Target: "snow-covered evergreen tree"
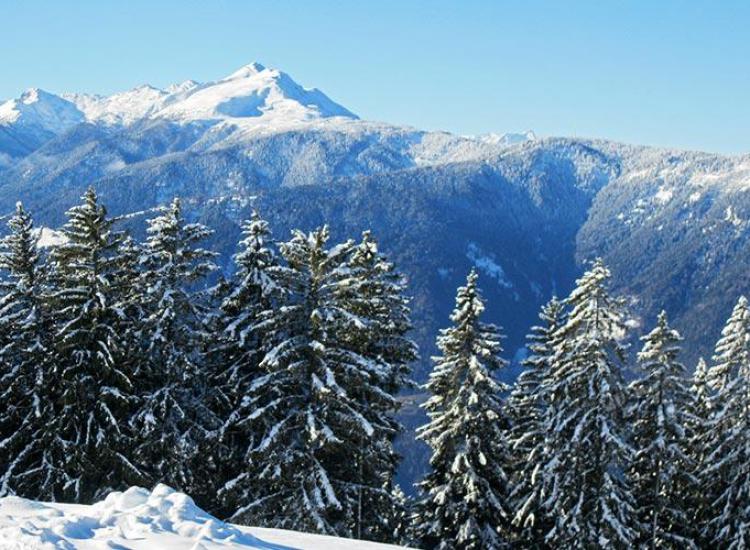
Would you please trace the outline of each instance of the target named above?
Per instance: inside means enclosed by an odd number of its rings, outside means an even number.
[[[501,394],[509,388],[495,379],[494,375],[507,364],[499,356],[502,351],[498,329],[481,321],[484,305],[477,286],[477,274],[473,270],[468,276],[466,286],[458,288],[455,308],[451,316],[453,327],[442,330],[438,340],[438,346],[442,354],[434,359],[435,365],[426,388],[432,396],[423,404],[431,421],[418,430],[418,436],[432,448],[431,471],[420,484],[423,495],[416,512],[416,528],[423,545],[430,548],[493,549],[506,545],[510,511],[508,505],[509,472],[511,461],[508,439],[509,419],[505,416]]]
[[[539,317],[542,324],[532,327],[531,333],[527,338],[527,348],[530,354],[523,362],[524,369],[518,377],[508,399],[507,407],[512,423],[510,442],[514,459],[514,468],[511,495],[514,528],[519,531],[516,544],[540,545],[550,526],[545,523],[545,517],[540,508],[543,497],[543,484],[539,483],[538,476],[547,456],[546,435],[541,421],[546,408],[544,390],[555,348],[555,340],[558,329],[564,324],[565,311],[563,302],[553,297],[541,310]]]
[[[690,418],[691,396],[685,367],[679,361],[681,335],[669,326],[666,314],[663,310],[658,317],[657,326],[643,338],[643,348],[638,355],[638,364],[641,377],[631,383],[627,416],[632,432],[632,442],[635,452],[628,471],[633,487],[640,529],[639,543],[650,548],[695,548],[689,496],[695,485],[689,426]]]
[[[233,257],[236,268],[233,278],[226,283],[227,289],[221,303],[211,354],[222,396],[220,410],[223,423],[217,445],[220,455],[222,485],[218,493],[225,514],[231,514],[255,498],[256,480],[250,474],[252,467],[249,451],[257,444],[257,437],[263,435],[264,429],[251,420],[257,411],[248,397],[256,380],[261,374],[260,363],[266,350],[266,337],[256,328],[262,312],[272,309],[278,289],[275,280],[278,263],[274,250],[270,248],[270,230],[267,222],[254,210],[251,219],[242,224],[242,238],[239,243],[240,251]]]
[[[417,543],[412,539],[413,532],[412,528],[413,504],[413,499],[407,496],[398,485],[394,485],[392,497],[393,504],[390,509],[386,524],[391,527],[392,531],[388,539],[391,543],[403,546],[411,546]]]
[[[407,335],[412,327],[404,278],[379,250],[377,243],[370,231],[364,231],[360,242],[353,249],[338,285],[339,299],[346,302],[348,307],[363,322],[353,324],[353,329],[340,335],[353,349],[375,360],[379,358],[386,370],[379,384],[390,393],[396,393],[409,383],[410,365],[419,357],[416,345]]]
[[[739,299],[728,320],[716,345],[712,366],[708,374],[708,380],[715,393],[711,400],[713,415],[710,421],[703,480],[703,484],[712,499],[708,510],[709,514],[705,537],[708,542],[716,547],[737,549],[750,547],[750,311],[747,300],[744,296]]]
[[[0,390],[0,497],[13,494],[36,498],[53,498],[55,473],[48,451],[52,434],[46,429],[54,418],[54,406],[58,384],[54,377],[54,367],[50,360],[51,344],[51,332],[43,301],[43,274],[37,247],[38,237],[31,217],[19,202],[8,224],[11,233],[0,240],[0,268],[2,275],[0,282]]]
[[[705,360],[702,356],[699,360],[694,371],[691,389],[692,403],[690,410],[692,431],[697,438],[705,435],[706,427],[711,416],[711,391],[708,382],[708,367]]]
[[[689,450],[693,467],[692,474],[694,484],[689,491],[688,497],[690,515],[689,522],[693,529],[693,535],[697,545],[702,548],[710,546],[710,542],[705,540],[706,533],[704,527],[711,514],[710,512],[712,500],[709,488],[704,485],[706,465],[706,453],[711,434],[711,394],[708,382],[708,367],[706,361],[701,357],[698,362],[693,375],[691,390],[691,399],[688,418],[688,433],[690,440]]]
[[[606,284],[611,274],[600,259],[577,282],[577,286],[566,301],[570,311],[566,323],[558,331],[556,347],[549,376],[543,390],[547,406],[543,421],[544,430],[548,435],[549,457],[538,477],[543,484],[545,515],[555,523],[545,537],[546,543],[556,547],[628,547],[634,542],[636,521],[631,490],[623,473],[632,453],[622,415],[625,399],[621,372],[624,354],[620,341],[624,331],[620,302],[609,295]]]
[[[204,349],[208,338],[203,324],[206,313],[199,286],[214,268],[213,254],[198,245],[212,233],[206,226],[185,221],[179,199],[175,199],[169,206],[161,208],[159,214],[148,221],[148,234],[140,259],[141,269],[139,287],[142,293],[141,307],[144,317],[138,330],[142,349],[139,370],[139,390],[143,403],[132,423],[138,435],[136,451],[139,463],[148,465],[154,481],[162,482],[200,496],[201,484],[208,481],[209,466],[198,459],[198,452],[206,433],[216,428],[217,421],[207,405],[210,381],[203,362]]]
[[[120,360],[132,374],[137,400],[135,406],[138,410],[142,404],[141,386],[140,381],[143,374],[141,369],[144,365],[140,335],[141,326],[144,318],[144,311],[142,306],[144,289],[141,285],[140,274],[140,265],[141,249],[139,244],[128,235],[122,239],[117,248],[118,262],[118,268],[112,279],[111,288],[112,295],[111,299],[118,314],[118,324],[122,349]],[[144,467],[148,471],[148,464]]]
[[[262,314],[256,329],[268,335],[269,347],[260,365],[263,372],[248,389],[248,408],[256,410],[247,420],[265,432],[249,452],[249,462],[255,468],[247,475],[258,481],[254,498],[236,511],[232,519],[270,526],[350,536],[356,536],[362,495],[385,490],[381,485],[361,487],[357,480],[370,484],[370,475],[352,475],[352,470],[360,471],[356,458],[365,450],[362,466],[378,462],[378,456],[371,454],[368,441],[392,430],[391,418],[379,412],[393,406],[394,398],[380,386],[380,380],[391,368],[353,348],[342,336],[349,330],[359,330],[367,324],[343,297],[342,287],[351,273],[347,263],[354,245],[351,241],[328,249],[329,232],[325,227],[308,234],[296,231],[291,240],[280,245],[280,251],[287,264],[274,272],[275,282],[280,290],[281,302]]]
[[[342,329],[336,337],[340,344],[370,362],[372,368],[366,374],[369,383],[363,385],[357,377],[346,377],[340,383],[348,383],[344,390],[366,406],[368,414],[377,420],[370,421],[376,432],[367,438],[363,432],[359,433],[354,460],[349,463],[351,472],[341,472],[341,477],[350,477],[357,485],[357,514],[353,530],[357,538],[393,542],[398,540],[395,536],[404,520],[402,493],[394,481],[399,459],[393,448],[393,440],[403,429],[394,416],[399,404],[392,396],[411,383],[408,379],[410,364],[418,358],[416,345],[407,337],[411,324],[404,279],[381,253],[372,234],[366,230],[361,241],[352,250],[345,265],[340,268],[340,277],[337,283],[336,298],[358,321],[339,325]]]
[[[132,373],[127,362],[121,315],[114,286],[122,265],[122,258],[117,252],[123,236],[113,231],[113,221],[99,202],[94,190],[90,187],[82,198],[83,203],[68,210],[68,221],[62,231],[66,241],[53,248],[50,258],[53,276],[50,297],[56,324],[54,361],[60,377],[60,406],[54,421],[47,427],[54,436],[50,450],[55,456],[51,459],[62,475],[61,485],[56,489],[56,498],[85,503],[113,491],[143,481],[143,475],[131,458],[133,443],[128,425],[135,401]]]

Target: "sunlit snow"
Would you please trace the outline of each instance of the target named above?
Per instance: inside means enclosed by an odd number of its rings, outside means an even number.
[[[191,498],[164,485],[158,485],[152,492],[135,486],[124,492],[112,492],[102,501],[90,506],[38,502],[16,497],[0,498],[0,548],[7,549],[72,550],[117,549],[142,550],[193,550],[248,549],[282,550],[292,548],[341,550],[355,548],[370,550],[398,548],[394,546],[279,530],[236,526],[220,521],[197,506]]]

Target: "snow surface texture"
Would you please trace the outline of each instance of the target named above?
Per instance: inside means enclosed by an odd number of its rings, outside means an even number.
[[[366,550],[397,548],[393,546],[317,535],[270,529],[239,527],[220,521],[201,509],[186,495],[175,491],[164,485],[157,485],[152,492],[135,486],[123,492],[113,492],[102,501],[90,506],[47,503],[41,503],[17,497],[0,498],[0,550],[91,550],[95,549],[142,550],[186,550],[253,549],[279,550],[292,548],[338,550],[358,548]]]

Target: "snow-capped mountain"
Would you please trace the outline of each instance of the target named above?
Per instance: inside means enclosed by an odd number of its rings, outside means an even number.
[[[59,96],[37,89],[30,89],[18,99],[8,101],[0,105],[0,125],[8,127],[26,127],[35,126],[58,135],[83,122],[112,125],[129,125],[147,118],[163,118],[182,123],[200,120],[220,120],[241,123],[251,121],[253,126],[281,124],[285,126],[332,117],[358,118],[354,114],[333,101],[318,89],[306,89],[295,82],[289,75],[276,69],[269,69],[258,63],[250,63],[220,80],[203,84],[190,80],[169,86],[164,90],[148,85],[139,86],[131,90],[107,96],[73,93],[67,93]]]
[[[197,86],[184,97],[158,112],[155,116],[180,121],[226,119],[243,121],[250,120],[267,124],[279,123],[286,124],[339,116],[350,118],[358,118],[353,113],[334,102],[317,89],[306,89],[299,85],[287,74],[275,69],[268,69],[258,63],[252,63],[241,68],[225,78],[205,86]]]
[[[128,91],[114,94],[110,96],[102,96],[86,94],[65,94],[61,96],[74,104],[88,122],[111,124],[131,124],[136,121],[154,114],[160,110],[183,91],[176,87],[173,91],[162,90],[148,85],[143,85]]]
[[[84,116],[74,103],[55,95],[36,88],[32,88],[22,94],[18,99],[10,100],[0,105],[0,125],[11,127],[38,129],[54,134],[58,134],[84,121]]]
[[[529,130],[521,133],[505,133],[503,134],[491,133],[478,136],[478,139],[484,142],[492,144],[513,145],[524,143],[528,141],[533,141],[537,139],[536,135],[533,131]]]
[[[76,105],[60,97],[36,88],[30,88],[17,99],[9,100],[0,105],[0,167],[11,163],[12,159],[23,157],[54,137],[83,122],[85,118]]]

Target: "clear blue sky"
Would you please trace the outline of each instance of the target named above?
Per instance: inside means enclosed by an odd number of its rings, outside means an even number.
[[[538,134],[604,137],[630,142],[727,152],[750,152],[750,2],[725,0],[697,2],[663,0],[643,1],[453,1],[262,1],[64,1],[2,0],[0,7],[0,99],[15,96],[32,85],[53,91],[115,92],[146,82],[160,87],[184,79],[214,80],[253,60],[282,69],[306,86],[317,87],[362,117],[466,134],[534,129]]]

